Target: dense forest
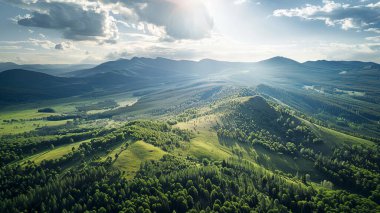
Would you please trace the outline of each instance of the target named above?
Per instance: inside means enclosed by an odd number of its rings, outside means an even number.
[[[2,201],[0,205],[2,212],[24,211],[61,212],[82,212],[87,210],[101,212],[194,212],[249,212],[253,211],[262,212],[323,212],[330,211],[345,212],[349,211],[366,212],[370,210],[374,212],[379,210],[377,204],[364,197],[339,190],[333,191],[326,188],[322,189],[315,187],[306,180],[294,178],[286,178],[241,160],[235,159],[219,162],[203,163],[201,168],[196,165],[200,162],[195,162],[189,159],[181,159],[166,154],[161,160],[147,162],[141,165],[140,171],[133,180],[127,180],[121,177],[120,171],[108,166],[109,161],[103,165],[92,166],[85,162],[80,165],[81,169],[71,169],[65,172],[64,176],[60,176],[60,171],[56,169],[50,169],[43,166],[29,165],[24,168],[14,168],[6,172],[2,171],[2,179],[6,178],[6,173],[10,173],[15,177],[21,177],[12,185],[6,187],[20,195],[16,196],[7,190],[2,196]]]

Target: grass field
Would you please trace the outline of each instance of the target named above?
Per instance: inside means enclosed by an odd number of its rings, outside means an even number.
[[[31,131],[41,127],[48,126],[55,126],[64,124],[69,120],[52,121],[48,121],[43,118],[45,118],[54,115],[60,115],[61,113],[71,111],[73,107],[67,106],[70,104],[65,104],[57,106],[59,105],[53,107],[57,113],[41,113],[37,110],[44,107],[29,106],[31,105],[21,106],[15,107],[11,109],[7,108],[0,111],[0,135],[13,134],[17,134]]]
[[[119,157],[114,161],[113,165],[126,173],[123,175],[128,179],[132,179],[136,174],[136,173],[140,168],[141,163],[150,160],[159,160],[162,156],[166,154],[166,152],[154,146],[143,141],[137,141],[132,143],[128,148],[120,153],[121,151],[120,147],[113,150],[108,156],[110,156],[114,159],[115,154],[120,152]]]
[[[36,111],[40,108],[32,108],[30,109],[18,110],[18,109],[7,111],[1,111],[0,116],[0,120],[4,120],[17,119],[17,120],[22,119],[28,120],[29,119],[35,119],[44,118],[53,115],[57,115],[57,113],[40,113]]]
[[[324,145],[320,145],[312,146],[317,150],[322,152],[325,154],[331,154],[332,151],[334,147],[345,145],[351,146],[354,145],[362,145],[367,147],[371,147],[375,145],[375,143],[371,141],[353,136],[325,127],[310,123],[309,121],[299,118],[303,122],[310,127],[313,132],[324,141]]]
[[[0,121],[0,136],[2,135],[13,134],[17,134],[31,131],[41,127],[48,126],[54,126],[66,124],[67,120],[54,121],[38,120],[35,120],[31,121],[19,121],[8,123]]]
[[[216,132],[204,130],[199,130],[199,134],[193,139],[190,142],[187,152],[188,154],[196,157],[200,159],[206,158],[214,160],[222,160],[227,158],[231,156],[231,153],[229,149],[219,144]]]
[[[107,96],[100,98],[85,99],[80,99],[77,97],[67,98],[41,102],[37,107],[37,104],[27,104],[10,107],[2,108],[0,112],[0,135],[13,134],[17,134],[31,131],[36,129],[40,127],[49,126],[53,126],[65,124],[68,120],[54,121],[48,121],[44,118],[54,115],[58,115],[76,112],[76,107],[87,104],[96,103],[96,102],[111,99],[115,100],[120,106],[118,107],[129,106],[134,104],[138,101],[138,97],[134,97],[130,94],[117,94],[119,95]],[[53,108],[57,113],[39,113],[38,109],[44,108],[46,107]],[[108,110],[106,109],[102,110],[92,110],[87,113],[89,114],[94,114],[103,112]]]
[[[79,142],[68,144],[57,147],[53,148],[55,149],[45,151],[31,156],[22,160],[21,165],[27,161],[33,161],[37,164],[41,163],[42,160],[48,160],[57,159],[65,155],[66,154],[71,152],[73,147],[76,149],[78,148],[81,143],[91,141],[89,140],[85,140]]]
[[[310,174],[312,179],[320,181],[324,179],[314,168],[313,162],[302,158],[298,159],[287,155],[269,151],[259,146],[253,146],[230,140],[228,141],[219,141],[216,132],[211,128],[217,120],[217,115],[208,115],[191,120],[187,122],[182,122],[177,124],[176,127],[191,130],[196,133],[196,137],[191,140],[189,145],[184,150],[180,150],[180,152],[197,157],[199,159],[208,158],[214,160],[221,160],[226,159],[232,156],[240,156],[240,158],[259,164],[270,170],[280,170],[287,173],[297,174]]]
[[[221,145],[219,142],[217,135],[215,131],[210,128],[214,125],[216,121],[216,116],[205,116],[194,119],[187,122],[182,122],[177,124],[176,127],[180,128],[194,131],[196,135],[190,142],[182,151],[188,155],[196,156],[199,159],[208,158],[214,160],[220,160],[225,159],[231,156],[231,152],[229,148]]]
[[[373,142],[360,138],[345,134],[325,127],[318,126],[320,130],[323,134],[322,133],[322,137],[324,140],[334,144],[338,146],[338,145],[343,143],[347,145],[355,145],[373,146],[374,144]]]

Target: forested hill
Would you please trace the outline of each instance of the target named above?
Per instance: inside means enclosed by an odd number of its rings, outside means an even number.
[[[301,168],[305,166],[301,162],[313,162],[314,174],[314,178],[327,178],[331,180],[338,186],[351,191],[367,196],[371,197],[372,200],[377,201],[380,194],[379,170],[380,156],[376,153],[380,148],[378,144],[355,141],[355,137],[337,137],[337,134],[341,134],[313,124],[307,121],[294,116],[295,112],[276,104],[269,105],[262,97],[257,96],[246,98],[241,101],[231,101],[230,108],[222,117],[217,127],[217,134],[221,140],[237,140],[246,145],[256,147],[261,147],[268,151],[268,155],[274,158],[279,155],[283,158],[303,159],[300,161],[293,161]],[[290,165],[279,165],[278,169],[287,169],[291,167]]]
[[[320,142],[317,136],[303,123],[298,119],[290,114],[286,109],[280,108],[275,109],[274,106],[270,106],[262,96],[255,96],[241,102],[236,102],[231,104],[231,109],[221,119],[221,123],[218,130],[219,137],[223,137],[237,139],[243,143],[258,144],[279,152],[289,153],[293,153],[297,146],[301,146]]]
[[[16,69],[0,72],[0,106],[22,103],[28,103],[43,100],[54,99],[78,95],[82,95],[93,91],[96,89],[101,89],[105,93],[115,87],[131,88],[136,87],[137,81],[131,81],[125,76],[119,75],[115,73],[98,74],[85,78],[73,78],[52,76],[44,73],[27,70]]]
[[[37,88],[50,87],[55,85],[59,85],[66,84],[70,83],[70,80],[66,78],[61,78],[38,72],[26,70],[18,69],[14,69],[12,70],[8,70],[0,73],[0,82],[2,87],[18,85],[20,87],[28,87],[28,86]]]
[[[53,76],[43,73],[25,70],[8,70],[0,73],[0,104],[6,104],[28,102],[38,100],[50,99],[55,98],[66,97],[76,95],[90,90],[91,88],[87,85],[80,79],[74,79],[58,77]]]

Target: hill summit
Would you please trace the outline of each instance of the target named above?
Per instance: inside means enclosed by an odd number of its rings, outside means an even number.
[[[247,100],[239,104],[234,110],[233,114],[241,114],[246,118],[251,121],[255,121],[253,122],[266,125],[270,125],[275,120],[278,118],[278,113],[274,108],[270,106],[266,100],[261,96],[254,96],[252,97],[251,97]]]
[[[230,112],[221,118],[223,124],[219,132],[222,137],[234,138],[239,141],[253,143],[251,140],[255,138],[265,142],[264,146],[272,147],[277,146],[279,151],[287,151],[282,146],[288,142],[291,141],[297,144],[311,142],[316,136],[298,119],[290,114],[285,110],[272,107],[262,96],[253,96],[247,100],[237,104],[232,104]]]
[[[252,96],[254,97],[250,97],[247,101],[243,103],[243,106],[245,106],[252,110],[263,113],[268,114],[275,113],[275,111],[273,109],[267,102],[263,97],[259,96]]]

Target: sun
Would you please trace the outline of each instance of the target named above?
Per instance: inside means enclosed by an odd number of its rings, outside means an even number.
[[[175,6],[170,13],[166,14],[171,25],[176,27],[176,29],[181,29],[181,32],[177,31],[170,33],[175,33],[180,36],[183,36],[180,34],[191,35],[191,38],[201,38],[205,37],[208,32],[210,28],[212,28],[214,24],[213,19],[208,10],[208,8],[205,4],[205,1],[197,0],[186,0],[188,1],[180,0],[167,0],[167,2],[173,3]],[[172,30],[167,28],[166,30]]]

